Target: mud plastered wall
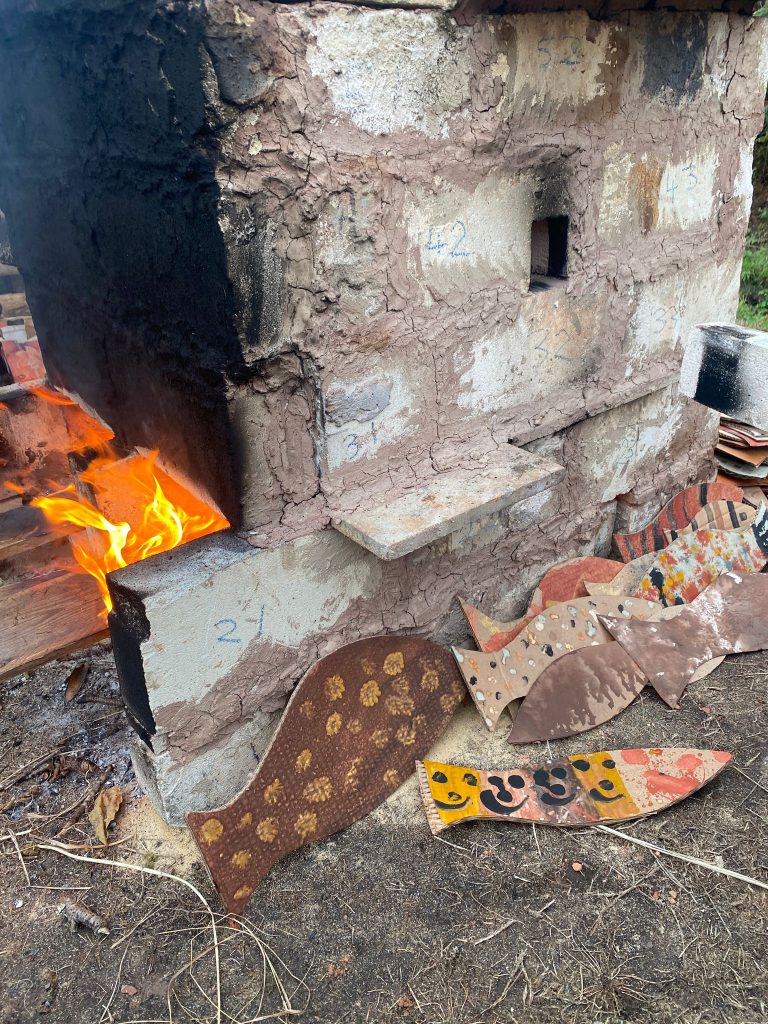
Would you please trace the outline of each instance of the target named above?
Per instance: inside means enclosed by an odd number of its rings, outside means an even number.
[[[445,642],[466,639],[457,593],[501,617],[516,615],[550,564],[588,551],[607,553],[617,508],[623,527],[643,517],[672,491],[709,473],[716,417],[677,396],[680,352],[691,323],[733,316],[749,206],[752,139],[761,126],[765,68],[762,25],[733,14],[633,13],[596,21],[579,12],[479,17],[462,25],[449,15],[335,5],[205,2],[35,0],[36,37],[9,17],[30,76],[21,90],[11,62],[0,74],[0,104],[25,118],[3,117],[2,192],[43,345],[56,352],[57,378],[87,395],[129,442],[173,438],[180,465],[230,494],[224,508],[241,526],[242,538],[207,539],[117,574],[113,587],[129,664],[140,674],[155,752],[142,748],[145,781],[168,819],[231,797],[257,765],[275,711],[315,658],[361,636],[383,631],[420,631]],[[566,467],[562,480],[502,512],[475,519],[403,559],[385,563],[336,532],[329,523],[352,510],[372,511],[443,474],[504,459],[509,440]],[[531,290],[533,223],[567,217],[567,276]],[[86,69],[62,74],[84,32],[92,48]],[[53,81],[60,81],[55,118],[41,115]],[[51,224],[57,245],[33,248]]]
[[[141,773],[167,817],[229,797],[257,763],[274,712],[311,662],[346,642],[377,632],[419,630],[446,642],[467,637],[454,597],[460,593],[502,618],[515,615],[550,564],[586,552],[607,553],[618,506],[622,524],[638,523],[678,487],[709,475],[717,417],[679,397],[676,382],[683,343],[693,322],[735,313],[741,249],[749,211],[752,139],[761,125],[764,64],[761,27],[739,16],[632,14],[599,23],[580,13],[486,17],[462,27],[445,15],[324,5],[207,4],[205,92],[219,144],[220,223],[241,315],[238,327],[246,378],[229,384],[230,413],[244,469],[244,543],[220,551],[214,539],[116,576],[116,607],[138,601],[145,622],[137,645],[155,721],[154,754],[141,750]],[[510,440],[565,466],[563,480],[503,512],[479,519],[410,555],[387,564],[328,528],[329,520],[351,509],[373,509],[441,474],[503,455]],[[568,217],[567,277],[531,290],[533,222]],[[260,317],[246,315],[258,281]]]
[[[282,419],[275,417],[263,375],[234,389],[235,419],[246,424],[245,521],[260,545],[324,524],[333,511],[365,507],[512,441],[522,445],[668,386],[678,371],[682,345],[691,325],[714,314],[728,320],[735,312],[742,245],[751,199],[751,148],[762,121],[762,85],[766,71],[761,23],[736,15],[632,13],[597,22],[582,11],[480,18],[462,27],[448,15],[325,4],[278,6],[209,2],[207,98],[219,121],[222,221],[244,290],[250,286],[245,251],[255,246],[275,318],[257,334],[242,335],[246,359],[283,379]],[[542,291],[530,289],[532,223],[547,217],[568,217],[567,278]],[[688,421],[669,410],[677,429],[655,439],[703,451],[710,439],[696,416]],[[603,481],[579,493],[579,505],[609,500],[631,488],[618,479],[612,491]],[[598,477],[614,478],[613,452],[595,450]],[[285,384],[285,351],[294,352],[293,377]],[[277,447],[267,423],[293,442]]]

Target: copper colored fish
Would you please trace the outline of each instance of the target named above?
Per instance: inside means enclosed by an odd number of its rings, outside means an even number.
[[[585,556],[561,563],[548,570],[531,597],[526,613],[518,619],[508,622],[498,622],[462,600],[461,605],[479,649],[488,652],[498,651],[516,637],[530,620],[551,605],[587,595],[584,580],[609,581],[622,569],[622,563],[615,560],[592,556]]]
[[[508,739],[509,743],[527,743],[576,735],[609,721],[628,707],[650,681],[645,673],[618,643],[606,643],[576,650],[553,664],[539,677],[517,711]],[[694,678],[702,678],[714,671],[723,659],[717,658],[700,665]],[[666,616],[683,611],[682,607],[664,609]]]
[[[295,849],[344,829],[377,807],[414,771],[414,758],[423,756],[443,732],[466,693],[452,657],[445,649],[418,637],[387,636],[357,641],[318,661],[303,678],[290,699],[280,725],[253,781],[230,805],[208,812],[187,814],[187,821],[229,914],[241,913],[260,881],[275,863]]]
[[[603,618],[603,622],[620,645],[648,678],[661,697],[672,707],[676,707],[686,687],[702,664],[721,655],[761,650],[768,647],[768,576],[762,573],[743,573],[729,572],[720,576],[674,618],[654,623]]]
[[[434,835],[459,822],[488,819],[576,827],[599,823],[627,821],[659,812],[682,800],[699,789],[722,771],[732,758],[729,752],[681,748],[651,748],[602,751],[590,754],[578,754],[547,762],[536,768],[516,767],[490,772],[432,761],[417,763],[419,784],[429,826]]]
[[[746,573],[758,572],[768,563],[768,505],[763,504],[757,510],[750,528],[718,531],[704,530],[682,534],[659,554],[640,584],[635,596],[657,601],[664,605],[687,604],[723,573],[730,570]]]
[[[662,610],[658,603],[634,598],[588,597],[552,606],[534,618],[512,642],[497,652],[489,653],[453,648],[453,652],[471,695],[489,730],[493,731],[504,708],[514,699],[526,696],[539,676],[554,662],[576,649],[610,642],[611,636],[600,624],[599,615],[635,616],[646,618],[661,614]]]
[[[623,560],[627,562],[649,552],[661,550],[666,546],[667,542],[664,536],[664,530],[678,530],[686,526],[705,505],[721,499],[739,502],[743,499],[743,490],[735,485],[718,481],[687,487],[668,502],[654,520],[641,530],[634,533],[614,534],[614,542]]]
[[[750,505],[722,500],[705,505],[685,527],[675,530],[665,530],[664,534],[667,545],[683,534],[703,529],[714,530],[741,530],[749,528],[755,517],[755,508]]]
[[[524,743],[566,737],[586,731],[612,719],[631,704],[648,682],[646,675],[619,644],[605,643],[575,651],[551,665],[536,681],[517,713],[508,739],[509,743]]]

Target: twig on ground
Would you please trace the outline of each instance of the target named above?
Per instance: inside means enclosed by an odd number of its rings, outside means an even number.
[[[27,886],[30,886],[31,882],[16,836],[13,831],[9,831],[7,836],[2,837],[3,839],[8,838],[13,843],[25,877]]]
[[[48,843],[39,843],[37,848],[59,854],[73,860],[93,864],[99,866],[110,866],[125,870],[166,879],[182,885],[191,891],[202,903],[210,916],[210,924],[212,932],[216,982],[216,1024],[221,1024],[222,1019],[220,962],[218,932],[214,913],[204,896],[193,884],[181,877],[156,869],[110,859],[99,859],[71,853],[60,844]]]
[[[592,828],[614,835],[655,852],[689,863],[702,867],[706,869],[738,880],[757,887],[768,890],[768,883],[763,882],[735,871],[704,860],[659,846],[605,825],[593,825]]]
[[[484,937],[474,940],[472,944],[476,946],[486,942],[502,933],[512,925],[518,923],[515,919],[509,919],[509,920]]]

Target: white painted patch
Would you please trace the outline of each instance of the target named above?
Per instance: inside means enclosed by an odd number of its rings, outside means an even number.
[[[401,368],[396,368],[391,359],[386,359],[387,370],[382,366],[377,375],[379,379],[392,385],[388,405],[372,419],[362,422],[351,420],[340,426],[326,423],[326,455],[329,469],[334,470],[344,465],[365,458],[372,458],[384,447],[400,442],[405,438],[416,434],[423,425],[423,398],[424,390],[429,382],[426,375],[419,376],[419,366],[413,366],[410,377],[406,377]],[[360,380],[344,381],[351,389],[359,384]],[[434,388],[433,377],[430,384]]]
[[[453,24],[449,30],[444,19],[437,15],[402,11],[361,11],[352,8],[323,13],[322,17],[307,19],[309,29],[316,41],[307,48],[307,59],[312,72],[324,82],[337,109],[348,114],[355,125],[374,136],[411,129],[435,138],[443,134],[449,114],[456,112],[469,97],[470,63],[467,42],[469,31]]]
[[[659,192],[659,227],[685,229],[692,225],[710,219],[714,198],[715,176],[719,160],[716,152],[710,151],[705,153],[695,154],[678,163],[668,163],[663,171]]]
[[[455,294],[456,290],[471,294],[480,287],[488,289],[496,279],[527,289],[530,265],[530,239],[535,181],[532,175],[512,176],[501,174],[489,177],[472,192],[449,187],[442,181],[436,180],[433,191],[414,194],[407,209],[407,228],[411,249],[409,263],[415,275],[420,276],[431,291],[439,295]]]
[[[749,221],[753,195],[752,175],[754,139],[742,146],[740,154],[739,167],[733,185],[734,196],[742,200],[742,204],[740,212],[741,220]]]
[[[632,161],[621,143],[616,143],[606,147],[603,182],[603,189],[599,211],[599,221],[601,237],[614,239],[620,237],[622,233],[633,227],[634,212],[630,194]]]
[[[639,285],[637,306],[631,318],[624,338],[623,347],[627,361],[625,376],[629,379],[656,361],[680,356],[692,328],[696,323],[734,316],[737,308],[741,258],[726,261],[722,264],[698,265],[695,275],[680,273],[669,275],[658,281]]]
[[[594,335],[595,309],[602,296],[595,294],[590,296],[590,305],[565,297],[564,292],[556,287],[548,291],[525,296],[522,312],[509,330],[478,339],[469,352],[462,350],[456,355],[456,369],[460,376],[458,402],[460,407],[488,413],[509,409],[538,399],[551,398],[553,393],[585,378],[589,353],[600,344]]]
[[[150,702],[156,707],[182,701],[198,702],[225,675],[233,670],[253,642],[262,640],[266,648],[275,643],[296,649],[305,638],[329,629],[356,598],[374,593],[382,572],[378,560],[330,528],[272,550],[258,551],[214,572],[199,586],[181,589],[173,600],[165,593],[156,607],[149,598],[146,604],[152,635],[141,647]],[[251,646],[250,657],[256,677],[259,672],[258,657]]]
[[[501,105],[501,109],[518,111],[525,108],[567,106],[573,108],[588,102],[603,94],[605,90],[603,78],[604,66],[611,64],[615,54],[609,46],[611,28],[591,20],[585,12],[517,16],[514,20],[517,52],[516,73],[510,92]]]

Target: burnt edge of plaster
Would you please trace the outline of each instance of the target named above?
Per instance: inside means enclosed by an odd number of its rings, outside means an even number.
[[[165,0],[37,0],[17,4],[0,23],[0,45],[9,58],[0,67],[0,191],[11,243],[19,262],[51,381],[79,395],[113,427],[120,445],[162,449],[165,460],[202,486],[234,525],[239,525],[241,483],[227,411],[228,383],[249,375],[249,354],[275,337],[280,272],[257,200],[244,205],[223,194],[216,179],[220,124],[206,92],[208,23],[205,4],[198,0],[180,4]],[[29,69],[23,88],[10,66]]]
[[[150,707],[144,672],[141,644],[150,637],[150,625],[141,602],[137,597],[124,591],[111,581],[108,586],[115,606],[108,619],[121,694],[130,722],[143,741],[152,749],[152,737],[156,731],[156,723]]]

